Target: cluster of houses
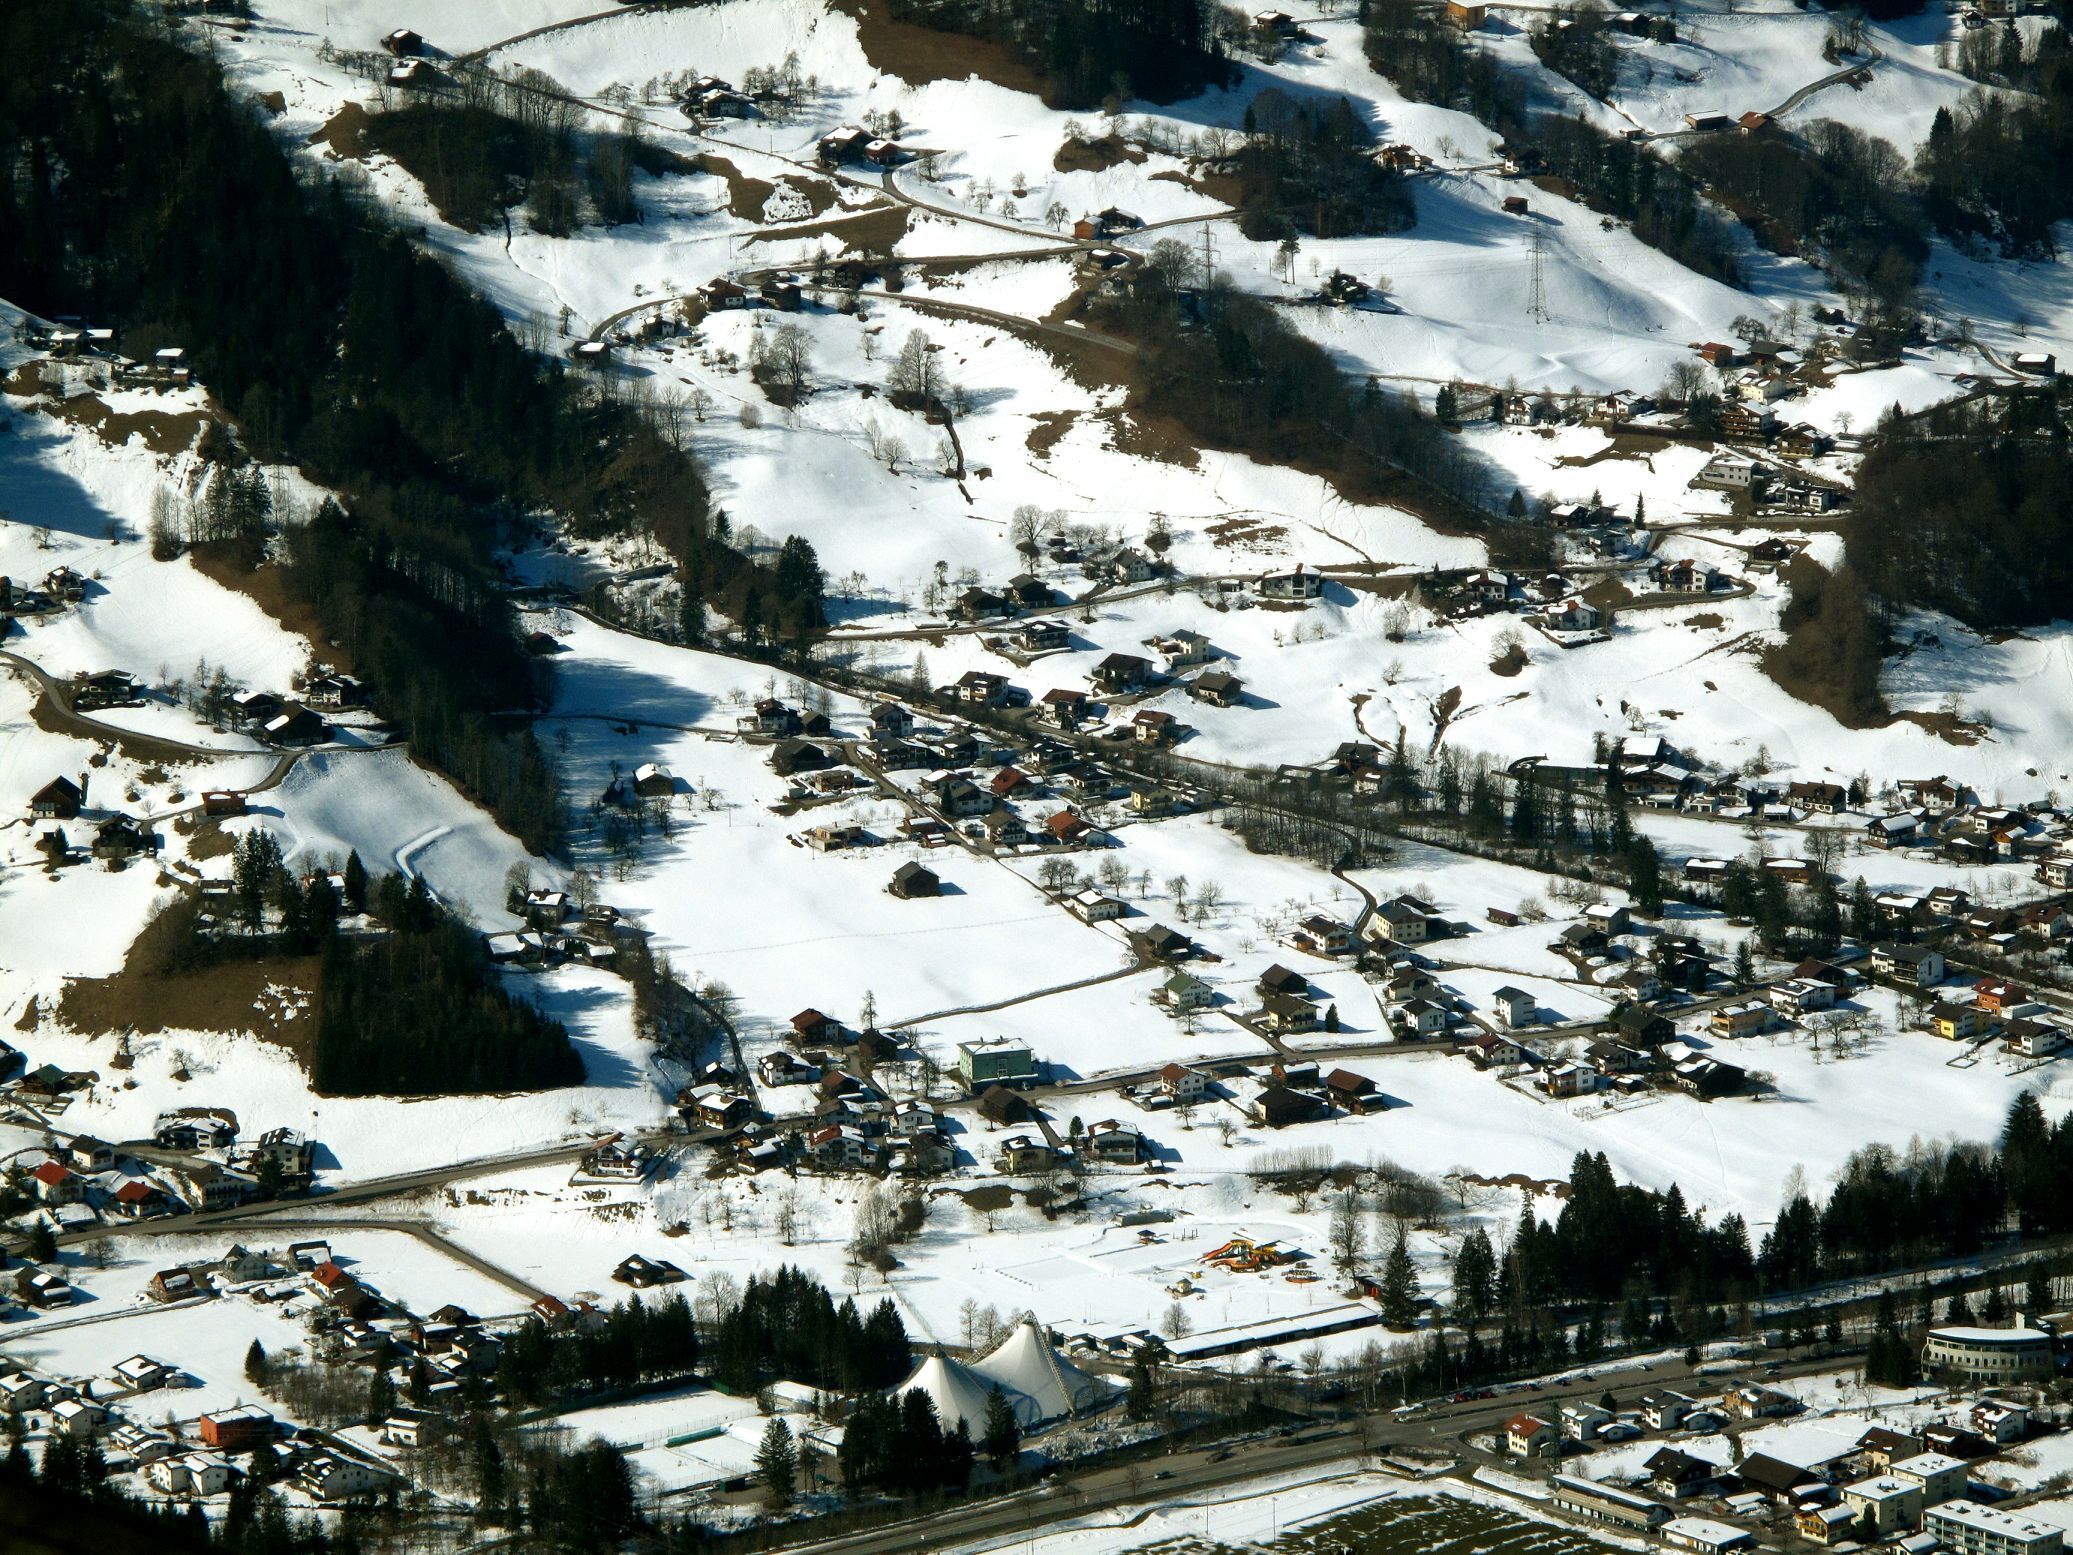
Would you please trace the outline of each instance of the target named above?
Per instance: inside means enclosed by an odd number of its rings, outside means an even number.
[[[231,715],[236,728],[279,748],[303,749],[322,743],[331,737],[331,726],[307,704],[269,691],[247,689],[233,694],[230,699]]]
[[[817,143],[817,157],[822,166],[830,168],[861,162],[882,168],[892,168],[912,159],[912,154],[893,140],[853,125],[843,125],[821,136]]]
[[[1693,478],[1691,485],[1745,495],[1754,507],[1801,515],[1816,515],[1829,512],[1841,503],[1845,494],[1840,487],[1787,473],[1762,459],[1731,452],[1713,456]],[[1743,407],[1729,407],[1722,420],[1738,429],[1729,435],[1770,441],[1775,452],[1793,457],[1810,457],[1825,450],[1826,439],[1804,427],[1777,427],[1768,414]]]
[[[698,120],[727,119],[747,119],[755,116],[757,109],[754,99],[730,82],[711,75],[699,75],[687,83],[681,93],[679,101],[686,116]]]
[[[45,573],[40,589],[16,582],[8,576],[0,575],[0,635],[4,635],[9,620],[18,617],[42,617],[56,614],[68,604],[82,603],[87,597],[92,586],[87,577],[70,566],[61,565]]]
[[[2073,1044],[2073,1015],[2061,1007],[2037,1001],[2024,987],[1999,977],[1985,976],[1953,986],[1940,986],[1932,971],[1941,961],[1940,953],[1922,946],[1882,945],[1874,953],[1874,965],[1884,964],[1904,986],[1921,986],[1930,996],[1919,1017],[1920,1028],[1949,1041],[1983,1043],[1998,1041],[2016,1058],[2039,1060],[2056,1056]]]
[[[1571,1516],[1653,1534],[1670,1545],[1711,1555],[1755,1546],[1754,1528],[1783,1522],[1800,1541],[1827,1547],[1884,1541],[1915,1555],[1941,1548],[1973,1555],[2059,1555],[2063,1530],[1972,1499],[1974,1465],[2020,1446],[2038,1427],[2026,1406],[2014,1399],[1988,1394],[1955,1400],[1914,1431],[1871,1425],[1845,1450],[1812,1463],[1791,1462],[1765,1452],[1748,1452],[1730,1466],[1665,1444],[1616,1483],[1557,1473],[1550,1479],[1552,1503]],[[1586,1403],[1512,1417],[1503,1428],[1504,1446],[1513,1456],[1550,1458],[1647,1431],[1698,1433],[1794,1412],[1798,1403],[1773,1389],[1744,1384],[1707,1403],[1665,1388],[1648,1394],[1620,1416]]]
[[[484,943],[492,960],[500,964],[540,968],[574,963],[611,970],[619,968],[621,957],[644,942],[648,932],[611,904],[593,901],[581,906],[567,891],[549,886],[529,890],[518,904],[521,928],[487,934]]]
[[[1495,569],[1483,568],[1456,572],[1435,572],[1420,580],[1419,597],[1428,606],[1452,618],[1464,619],[1502,613],[1559,610],[1576,596],[1575,584],[1559,570],[1533,577]]]
[[[54,385],[83,380],[102,387],[161,391],[188,386],[195,380],[186,349],[170,345],[154,349],[149,356],[133,360],[118,349],[118,332],[113,328],[63,323],[51,326],[33,325],[25,332],[26,343],[44,355],[33,364],[39,382]]]
[[[298,1130],[281,1126],[240,1142],[236,1117],[225,1109],[186,1106],[160,1115],[153,1130],[158,1149],[190,1158],[174,1162],[140,1160],[101,1140],[81,1134],[51,1145],[43,1159],[27,1169],[25,1183],[40,1215],[58,1230],[231,1207],[268,1191],[280,1192],[305,1190],[314,1178],[316,1147]]]
[[[31,796],[27,818],[33,823],[54,823],[39,832],[34,845],[50,866],[56,867],[90,858],[117,866],[138,855],[156,855],[161,839],[146,823],[119,811],[107,810],[88,805],[90,773],[82,773],[77,781],[65,776],[54,778]]]
[[[191,1384],[176,1361],[135,1353],[91,1377],[57,1376],[0,1356],[0,1405],[15,1413],[31,1433],[68,1436],[97,1445],[112,1475],[134,1474],[157,1495],[184,1500],[217,1496],[241,1482],[272,1486],[304,1504],[336,1505],[375,1495],[403,1482],[395,1464],[325,1431],[296,1427],[249,1403],[181,1418],[177,1391]],[[306,1320],[315,1357],[334,1364],[379,1364],[413,1377],[412,1406],[398,1409],[379,1428],[386,1445],[407,1450],[427,1445],[465,1413],[464,1394],[494,1376],[501,1343],[474,1315],[451,1303],[421,1318],[375,1290],[322,1241],[304,1241],[278,1252],[233,1246],[216,1258],[158,1269],[145,1286],[144,1299],[156,1306],[215,1300],[247,1300],[283,1307]],[[574,1323],[584,1316],[557,1303],[537,1320]]]

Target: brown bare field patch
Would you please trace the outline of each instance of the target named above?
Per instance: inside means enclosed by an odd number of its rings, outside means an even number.
[[[1031,417],[1033,424],[1026,438],[1026,447],[1034,457],[1045,458],[1073,426],[1079,416],[1075,410],[1035,412]]]
[[[1111,432],[1110,443],[1118,452],[1190,469],[1198,467],[1200,449],[1188,430],[1175,419],[1137,409],[1101,411],[1096,418],[1107,423]]]
[[[1164,181],[1179,185],[1235,210],[1243,204],[1242,186],[1234,174],[1212,170],[1186,173],[1176,169],[1164,169],[1149,175],[1150,181]]]
[[[974,37],[940,31],[891,19],[886,0],[832,0],[832,8],[852,17],[858,24],[858,42],[872,68],[898,76],[916,87],[939,81],[962,81],[975,77],[1015,91],[1041,96],[1045,87],[1041,76],[1002,45]]]
[[[729,209],[734,214],[745,219],[760,219],[766,202],[775,191],[775,183],[746,175],[728,158],[711,153],[700,153],[696,159],[699,170],[720,178],[727,184]]]
[[[1718,630],[1724,626],[1724,618],[1720,613],[1707,611],[1698,613],[1688,618],[1687,624],[1693,629],[1702,630]]]
[[[286,112],[286,101],[284,93],[278,90],[261,93],[257,100],[270,116],[277,117]]]
[[[862,254],[889,254],[907,231],[912,212],[910,207],[889,202],[850,213],[833,215],[821,220],[753,230],[748,236],[751,240],[780,241],[825,236],[839,239],[843,248]]]
[[[108,978],[69,980],[56,1013],[65,1025],[88,1036],[132,1030],[142,1033],[189,1029],[246,1032],[287,1047],[303,1059],[312,1024],[307,1009],[284,1021],[282,999],[268,992],[270,986],[306,1000],[316,986],[319,958],[309,956],[228,962],[214,967],[156,975],[128,968]]]
[[[1584,468],[1610,461],[1631,460],[1652,467],[1652,454],[1672,446],[1670,439],[1642,434],[1620,433],[1604,447],[1588,455],[1562,456],[1556,460],[1557,467]]]
[[[1388,571],[1389,563],[1364,561],[1353,563],[1334,563],[1319,570],[1327,573],[1332,581],[1342,584],[1350,590],[1380,598],[1404,598],[1416,591],[1420,580],[1416,575]]]
[[[51,413],[75,424],[88,427],[112,447],[124,447],[133,437],[140,438],[153,453],[165,456],[175,455],[192,448],[214,419],[205,411],[168,412],[150,411],[115,413],[94,394],[72,396],[52,404]]]
[[[188,838],[187,852],[190,860],[203,860],[228,855],[234,851],[236,838],[224,831],[218,819],[187,815],[173,822],[174,830]]]
[[[1597,607],[1602,611],[1614,609],[1635,597],[1632,590],[1617,577],[1606,576],[1583,591],[1581,597],[1588,603]]]
[[[1223,548],[1272,548],[1287,535],[1286,527],[1254,515],[1240,515],[1213,522],[1206,527],[1205,533],[1212,543]]]
[[[15,1022],[15,1029],[24,1032],[33,1031],[40,1022],[40,996],[32,994]]]
[[[1061,144],[1053,159],[1054,170],[1061,172],[1101,172],[1126,163],[1141,164],[1147,160],[1145,151],[1113,133],[1091,140],[1076,137],[1068,139]]]
[[[1985,726],[1945,712],[1910,711],[1900,713],[1895,720],[1913,723],[1952,745],[1969,747],[1979,744],[1986,734]]]

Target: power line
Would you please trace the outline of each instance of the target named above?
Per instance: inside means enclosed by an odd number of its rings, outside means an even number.
[[[1537,324],[1547,322],[1549,317],[1544,271],[1545,239],[1543,229],[1536,224],[1531,235],[1531,254],[1532,270],[1527,310],[1530,318]]]

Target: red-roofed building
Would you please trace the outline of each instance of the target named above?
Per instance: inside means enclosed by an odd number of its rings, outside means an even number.
[[[1558,1438],[1555,1428],[1548,1420],[1522,1412],[1506,1421],[1504,1428],[1507,1448],[1514,1456],[1529,1456],[1545,1451]]]
[[[117,1214],[130,1219],[141,1219],[164,1210],[165,1196],[156,1188],[142,1179],[130,1179],[115,1190],[112,1199]]]
[[[2027,1002],[2029,994],[2018,986],[2004,980],[1984,976],[1974,984],[1975,1006],[1986,1014],[2001,1015],[2011,1006]]]
[[[1081,841],[1091,833],[1093,828],[1085,819],[1069,809],[1050,816],[1045,824],[1049,834],[1061,843],[1073,843]]]
[[[354,1276],[333,1261],[326,1261],[311,1269],[308,1278],[310,1288],[329,1303],[342,1303],[358,1293],[359,1285]]]
[[[72,1171],[61,1163],[53,1160],[46,1160],[31,1173],[36,1198],[47,1204],[59,1204],[73,1202],[79,1197],[80,1181]]]

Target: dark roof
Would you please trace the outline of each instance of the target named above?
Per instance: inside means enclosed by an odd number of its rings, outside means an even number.
[[[1746,1484],[1760,1489],[1784,1493],[1815,1481],[1818,1477],[1808,1470],[1760,1452],[1746,1457],[1736,1470],[1738,1477]]]

